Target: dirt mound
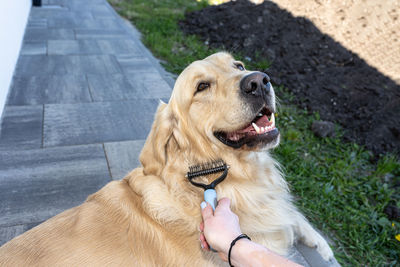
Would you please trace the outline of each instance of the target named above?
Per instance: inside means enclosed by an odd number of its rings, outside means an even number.
[[[271,76],[273,82],[278,85],[283,84],[296,96],[295,103],[312,111],[318,111],[322,119],[339,123],[345,128],[345,139],[363,144],[377,154],[389,152],[399,153],[400,147],[400,86],[390,79],[369,65],[355,54],[346,49],[327,35],[322,33],[307,18],[295,17],[272,2],[268,2],[258,5],[242,0],[216,6],[210,6],[201,10],[186,14],[185,20],[180,22],[180,26],[185,33],[198,35],[211,46],[232,51],[239,51],[247,57],[254,58],[265,57],[272,62],[271,67],[265,71]]]

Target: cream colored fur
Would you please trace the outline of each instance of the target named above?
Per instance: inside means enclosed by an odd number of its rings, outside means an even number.
[[[0,266],[226,266],[215,253],[202,251],[200,247],[198,227],[201,220],[200,205],[203,195],[202,190],[191,185],[185,177],[189,165],[221,158],[231,166],[228,176],[216,189],[219,197],[231,198],[231,208],[239,216],[242,231],[277,253],[284,254],[298,238],[310,246],[318,246],[318,250],[325,259],[331,258],[333,254],[326,242],[309,224],[292,204],[287,185],[280,172],[277,164],[263,147],[234,149],[225,145],[214,137],[213,132],[217,130],[232,131],[244,126],[251,118],[248,105],[242,101],[239,95],[239,84],[241,77],[251,72],[237,70],[234,66],[235,60],[227,53],[217,53],[203,60],[192,63],[177,79],[169,104],[160,103],[152,128],[140,156],[142,166],[134,170],[122,180],[111,182],[90,197],[81,205],[64,212],[10,241],[0,248]],[[211,87],[202,93],[195,94],[197,83],[204,80],[211,81]]]

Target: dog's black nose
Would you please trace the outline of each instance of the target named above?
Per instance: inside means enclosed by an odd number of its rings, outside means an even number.
[[[240,88],[244,93],[253,95],[258,96],[269,93],[271,87],[270,83],[270,79],[268,75],[264,73],[260,72],[253,72],[242,79],[240,83]]]

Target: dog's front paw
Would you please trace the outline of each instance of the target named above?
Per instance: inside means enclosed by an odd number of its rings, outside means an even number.
[[[320,234],[315,231],[314,232],[314,233],[306,238],[303,239],[304,244],[310,247],[314,247],[317,251],[322,257],[325,261],[331,261],[334,257],[333,251],[332,250],[329,245],[326,241]]]
[[[334,257],[333,251],[332,250],[328,244],[324,239],[323,242],[324,243],[317,244],[317,250],[318,252],[322,257],[325,261],[331,261]]]

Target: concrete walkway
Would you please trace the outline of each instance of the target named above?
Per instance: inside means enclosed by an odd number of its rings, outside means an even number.
[[[174,81],[140,41],[140,36],[136,29],[119,17],[105,0],[44,0],[42,8],[32,8],[21,51],[1,123],[0,148],[0,245],[51,217],[84,201],[88,195],[96,191],[113,179],[120,179],[139,164],[138,156],[152,123],[154,113],[160,99],[168,101]],[[325,266],[314,250],[300,246],[292,253],[292,258],[306,266]]]

